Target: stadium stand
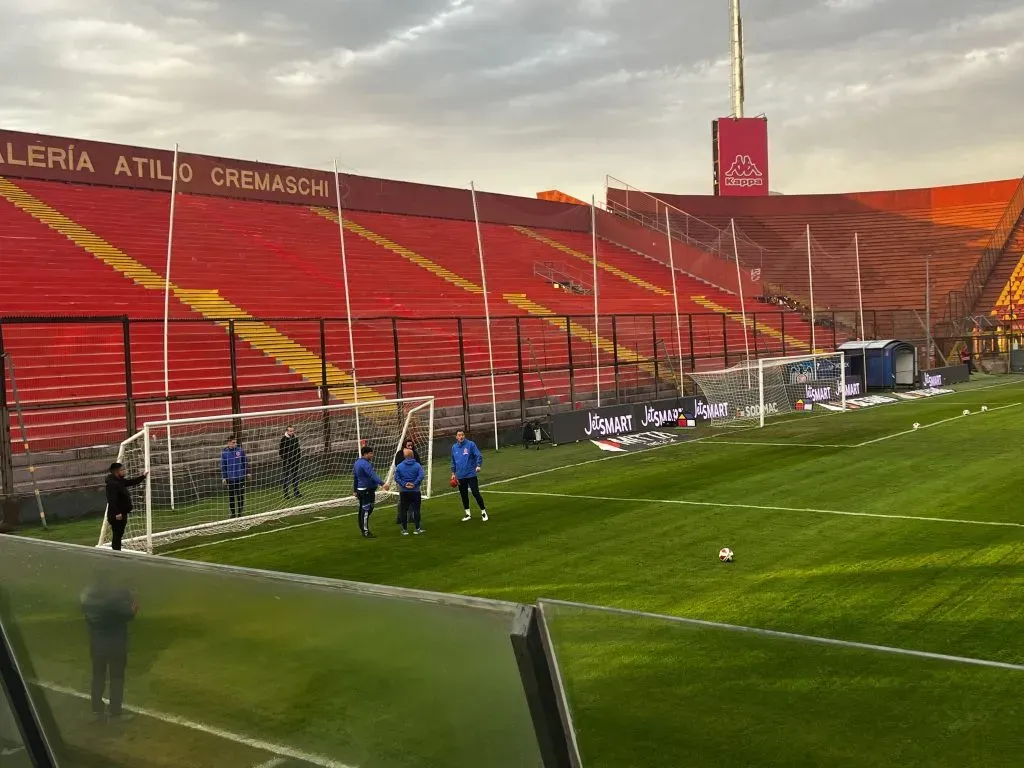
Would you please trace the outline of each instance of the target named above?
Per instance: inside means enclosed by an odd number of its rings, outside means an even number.
[[[180,194],[176,202],[172,302],[172,393],[179,397],[209,394],[211,383],[230,381],[227,333],[212,321],[231,319],[239,342],[237,380],[245,409],[317,403],[316,391],[260,395],[260,391],[320,382],[320,327],[303,319],[330,318],[325,348],[333,394],[348,398],[351,379],[336,215],[328,209]],[[432,392],[444,406],[489,400],[489,371],[474,223],[358,211],[345,217],[356,357],[361,400],[394,396],[395,352],[391,325],[401,323],[399,356],[405,395]],[[565,396],[571,386],[582,392],[594,387],[594,342],[600,346],[604,381],[612,381],[617,358],[621,386],[642,387],[653,382],[655,357],[679,354],[655,349],[650,324],[630,317],[672,312],[670,273],[664,266],[606,241],[600,243],[602,315],[622,315],[614,322],[604,317],[598,340],[584,319],[592,316],[593,298],[548,285],[534,274],[534,263],[558,257],[589,263],[591,243],[587,234],[485,224],[482,233],[489,270],[493,344],[499,400],[519,399],[516,322],[529,358],[523,361],[526,397]],[[168,204],[166,193],[21,179],[5,183],[5,236],[18,238],[22,229],[46,238],[45,259],[36,243],[30,257],[40,288],[52,282],[75,287],[44,305],[29,292],[4,301],[3,314],[125,315],[154,321],[161,318]],[[685,332],[683,355],[721,366],[723,340],[732,351],[743,349],[743,334],[737,298],[679,273],[680,312],[693,315],[693,333]],[[144,400],[162,395],[162,325],[154,322],[132,328],[133,396]],[[794,313],[781,330],[750,313],[751,347],[762,354],[783,348],[804,352],[808,347],[808,325]],[[123,377],[95,366],[89,377],[78,377],[68,396],[93,400],[125,395]],[[108,426],[90,425],[90,440],[117,433],[126,418],[122,408],[104,406],[96,417]],[[64,382],[41,388],[30,367],[21,374],[26,397],[51,400],[64,391]],[[175,414],[222,412],[231,404],[222,397],[175,404]],[[143,403],[137,420],[160,417],[163,408]],[[675,335],[667,318],[658,319],[658,336],[669,341]],[[570,383],[567,338],[571,340],[575,374]],[[20,358],[25,351],[13,337],[7,346]],[[38,335],[66,332],[21,326]],[[110,346],[116,355],[121,338],[119,329]],[[459,372],[462,365],[468,374],[464,393]],[[6,258],[22,258],[25,253],[8,249]],[[581,317],[566,327],[565,314]],[[46,437],[57,440],[56,424]]]
[[[856,286],[853,252],[854,233],[859,235],[865,307],[875,309],[920,308],[924,305],[925,260],[931,258],[933,317],[942,317],[948,292],[961,289],[987,243],[990,234],[1020,181],[1012,180],[932,188],[836,195],[803,195],[737,199],[656,194],[659,199],[717,227],[727,228],[734,217],[740,232],[763,248],[763,279],[782,292],[806,301],[808,297],[806,226],[810,225],[815,266],[815,306],[848,308]],[[644,198],[634,195],[629,202],[634,208],[649,205]]]

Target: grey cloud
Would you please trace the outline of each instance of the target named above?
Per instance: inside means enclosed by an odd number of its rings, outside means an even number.
[[[187,150],[325,167],[333,154],[360,173],[464,185],[473,177],[489,189],[527,194],[552,185],[585,197],[600,190],[606,171],[651,188],[707,193],[710,186],[710,121],[730,109],[727,4],[695,0],[312,0],[285,6],[268,0],[8,0],[4,26],[0,30],[0,66],[20,74],[0,87],[0,124],[14,128],[147,144],[181,143]],[[793,193],[950,182],[1016,175],[1005,158],[1020,153],[1024,104],[1010,97],[1024,74],[1024,12],[1014,0],[747,0],[744,5],[749,113],[765,112],[770,117],[774,187]]]

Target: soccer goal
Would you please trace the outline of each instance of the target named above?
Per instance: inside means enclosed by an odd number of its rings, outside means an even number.
[[[188,537],[238,532],[277,518],[331,508],[357,505],[353,490],[352,467],[363,445],[375,448],[374,465],[379,475],[390,483],[394,472],[396,455],[407,439],[412,439],[424,465],[423,497],[431,497],[434,397],[402,399],[150,422],[121,444],[118,457],[130,479],[148,471],[147,481],[131,489],[134,505],[122,542],[123,549],[147,552]],[[111,532],[105,515],[98,546],[110,546]],[[393,487],[377,496],[385,500],[397,496]],[[283,439],[291,427],[297,440]]]
[[[711,426],[764,426],[766,418],[787,413],[817,410],[845,411],[847,394],[844,357],[841,352],[831,353],[750,360],[733,367],[717,371],[688,374],[703,394],[708,404],[716,407],[709,408]]]

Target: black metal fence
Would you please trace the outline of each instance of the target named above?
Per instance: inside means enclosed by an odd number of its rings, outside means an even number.
[[[490,318],[491,355],[488,350],[486,321],[482,317],[360,318],[351,325],[355,359],[351,360],[348,322],[342,318],[228,318],[216,321],[196,317],[171,319],[168,327],[169,397],[165,397],[163,320],[120,317],[0,317],[0,353],[9,353],[15,369],[26,434],[13,414],[13,383],[0,367],[0,480],[10,489],[24,436],[37,454],[119,443],[146,422],[160,419],[313,405],[353,399],[353,368],[361,397],[435,395],[443,417],[440,429],[491,427],[491,356],[500,423],[511,425],[554,408],[571,408],[597,399],[599,376],[602,403],[668,396],[680,390],[680,373],[724,367],[750,356],[807,353],[810,327],[796,315],[757,304],[759,311],[748,313],[746,341],[740,316],[715,313],[681,315],[678,334],[673,314],[601,316],[595,329],[593,316],[506,316]],[[858,335],[856,312],[818,313],[815,335],[817,347],[829,350]],[[869,338],[894,336],[900,324],[913,328],[916,313],[867,311],[864,324]]]

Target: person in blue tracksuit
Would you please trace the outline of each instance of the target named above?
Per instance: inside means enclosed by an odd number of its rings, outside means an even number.
[[[459,429],[451,453],[451,465],[452,477],[457,483],[464,510],[463,522],[469,521],[471,517],[469,495],[470,490],[481,511],[481,519],[485,522],[489,520],[483,498],[480,493],[477,474],[481,471],[483,460],[482,454],[474,442],[467,439],[464,431]]]
[[[246,481],[250,476],[248,458],[244,450],[239,444],[237,438],[231,436],[221,454],[221,472],[223,485],[227,488],[231,518],[242,517],[244,514]]]
[[[410,517],[415,526],[415,534],[419,535],[424,533],[421,523],[421,505],[422,499],[420,487],[425,475],[422,465],[415,459],[414,450],[407,446],[404,450],[404,459],[395,469],[395,481],[399,491],[398,522],[402,529],[402,535],[408,535],[407,527]]]
[[[376,489],[379,487],[386,491],[388,487],[385,482],[376,473],[372,465],[373,453],[373,448],[365,445],[361,450],[361,456],[353,465],[353,488],[359,503],[358,521],[361,534],[365,538],[376,538],[369,528],[369,519],[374,509]]]

